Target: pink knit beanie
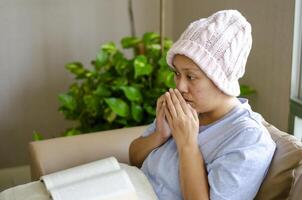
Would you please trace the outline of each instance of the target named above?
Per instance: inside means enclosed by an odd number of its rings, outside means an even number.
[[[238,96],[240,93],[240,88],[238,80],[240,78],[244,75],[246,62],[252,45],[251,26],[249,22],[236,10],[223,10],[215,13],[209,17],[192,22],[177,41],[176,41],[168,52],[167,57],[167,62],[171,68],[174,68],[173,63],[173,59],[176,54],[185,55],[195,62],[201,69],[212,81],[218,88],[226,94],[232,96]]]

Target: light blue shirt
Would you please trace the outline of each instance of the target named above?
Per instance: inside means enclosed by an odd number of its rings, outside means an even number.
[[[253,200],[266,174],[274,153],[276,145],[268,132],[261,122],[262,118],[261,115],[252,111],[248,103],[247,99],[239,99],[242,103],[234,108],[222,118],[212,124],[205,126],[200,126],[198,138],[199,147],[204,159],[208,176],[208,180],[210,188],[210,200]],[[167,142],[152,151],[144,161],[141,169],[150,181],[159,199],[160,200],[179,200],[183,199],[180,187],[179,174],[179,161],[177,149],[174,139],[171,137]],[[154,121],[141,136],[146,137],[155,131],[156,126]]]

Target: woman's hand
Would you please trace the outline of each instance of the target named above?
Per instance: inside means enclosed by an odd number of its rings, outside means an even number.
[[[167,106],[165,106],[165,115],[167,119],[169,127],[171,128],[172,134],[177,146],[178,150],[188,145],[198,145],[197,139],[199,128],[199,122],[198,115],[195,109],[192,108],[190,104],[187,104],[183,97],[177,89],[171,89],[165,93],[165,98]]]
[[[163,95],[157,100],[156,115],[156,131],[165,142],[171,135],[171,131],[168,125],[165,115],[165,110],[166,104],[165,99],[165,95]]]

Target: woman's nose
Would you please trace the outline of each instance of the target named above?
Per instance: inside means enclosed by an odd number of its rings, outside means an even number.
[[[188,87],[186,81],[185,81],[181,79],[180,79],[176,81],[176,86],[178,90],[182,93],[184,92],[188,92]]]

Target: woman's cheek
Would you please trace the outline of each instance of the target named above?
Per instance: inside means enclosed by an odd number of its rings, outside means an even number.
[[[194,95],[194,105],[192,106],[198,113],[201,110],[203,110],[208,101],[206,97],[207,95],[206,93],[200,90],[201,91],[195,91],[198,93],[194,93],[197,95]]]

